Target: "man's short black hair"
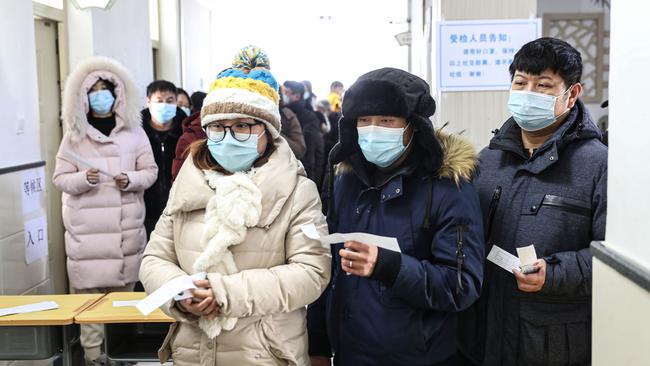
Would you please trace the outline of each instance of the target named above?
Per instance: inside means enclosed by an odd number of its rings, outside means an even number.
[[[290,89],[292,93],[300,95],[302,97],[305,91],[305,87],[303,83],[295,81],[285,81],[283,85],[284,85],[285,88]]]
[[[535,75],[539,75],[547,69],[559,75],[563,80],[567,88],[568,87],[580,81],[583,68],[582,60],[580,52],[566,42],[556,38],[548,37],[543,37],[530,42],[526,44],[516,53],[513,61],[509,69],[512,80],[516,71],[520,71]]]
[[[175,85],[169,81],[163,80],[157,80],[150,83],[147,87],[147,97],[149,97],[156,92],[163,92],[168,91],[174,93],[178,97],[178,91]]]
[[[335,81],[331,83],[330,90],[333,91],[337,88],[342,88],[345,86],[339,81]]]

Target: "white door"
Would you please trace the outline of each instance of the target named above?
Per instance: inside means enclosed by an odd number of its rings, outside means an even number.
[[[50,270],[51,279],[55,293],[67,293],[66,260],[64,242],[64,232],[61,214],[61,194],[52,183],[52,176],[55,165],[55,158],[62,136],[62,131],[60,119],[61,107],[61,95],[57,30],[57,23],[51,20],[35,18],[35,33],[39,104],[41,150],[46,166],[48,234]]]

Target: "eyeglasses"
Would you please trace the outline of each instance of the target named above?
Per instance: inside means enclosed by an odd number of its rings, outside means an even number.
[[[250,123],[241,122],[228,126],[219,123],[214,123],[207,125],[205,129],[208,139],[214,142],[221,142],[225,138],[227,130],[230,130],[230,133],[233,138],[238,141],[243,142],[247,141],[253,133],[258,134],[260,129],[255,127],[263,124],[260,122]]]

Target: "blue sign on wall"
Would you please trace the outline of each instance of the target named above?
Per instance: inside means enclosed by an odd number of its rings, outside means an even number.
[[[439,87],[441,91],[505,90],[510,89],[510,78],[508,69],[513,60],[515,54],[524,44],[541,36],[541,19],[517,19],[466,21],[448,21],[440,22],[438,26],[438,73]]]

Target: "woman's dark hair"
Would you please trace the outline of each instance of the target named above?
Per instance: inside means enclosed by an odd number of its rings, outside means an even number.
[[[562,78],[567,87],[581,81],[583,66],[580,52],[566,42],[556,38],[548,37],[543,37],[530,42],[526,44],[516,53],[513,61],[509,68],[511,79],[514,78],[515,71],[520,71],[535,75],[539,75],[544,71],[548,69],[557,74]]]
[[[192,107],[192,112],[194,113],[201,110],[203,105],[203,102],[207,94],[204,92],[197,91],[192,94],[190,98]]]
[[[187,98],[189,103],[190,103],[190,108],[192,108],[192,101],[188,93],[182,88],[177,88],[177,93],[178,95],[183,94]]]
[[[202,139],[194,142],[187,149],[191,155],[194,165],[201,170],[214,170],[225,174],[227,171],[217,163],[210,153],[207,144],[207,139]],[[266,149],[260,157],[255,161],[254,166],[262,166],[276,149],[274,142],[270,133],[265,126],[265,134],[267,138],[267,145]]]
[[[110,81],[105,79],[99,78],[95,84],[93,84],[93,86],[99,82],[102,81],[106,86],[108,91],[109,90],[110,91],[114,98],[116,98],[115,91],[115,85],[111,82]],[[89,89],[88,94],[89,94],[93,91]]]

